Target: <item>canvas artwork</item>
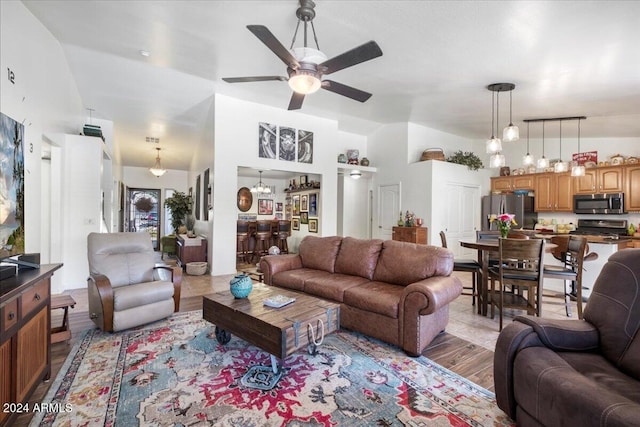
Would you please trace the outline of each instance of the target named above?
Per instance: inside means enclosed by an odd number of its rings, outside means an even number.
[[[293,211],[293,216],[299,216],[300,214],[300,196],[298,195],[294,195],[293,197],[292,195]]]
[[[273,200],[271,199],[259,199],[258,202],[258,214],[261,215],[272,215],[273,213]]]
[[[313,193],[309,194],[309,209],[308,209],[310,218],[311,217],[316,217],[317,215],[317,198],[318,194],[316,193]]]
[[[292,128],[286,127],[279,127],[279,159],[287,161],[296,161],[296,130]]]
[[[298,162],[311,164],[313,161],[313,132],[300,130],[298,132]]]
[[[0,112],[0,250],[0,258],[24,252],[24,139],[24,126],[20,123]]]
[[[275,159],[276,157],[277,126],[267,123],[260,122],[259,125],[259,157],[264,158]]]

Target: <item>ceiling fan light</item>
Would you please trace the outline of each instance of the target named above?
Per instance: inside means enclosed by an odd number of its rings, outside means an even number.
[[[511,123],[506,127],[504,128],[503,133],[503,141],[508,142],[513,142],[519,140],[519,128]]]
[[[321,85],[321,81],[317,78],[315,74],[308,74],[299,71],[296,75],[291,76],[288,81],[290,88],[297,93],[305,95],[314,93],[320,89]]]
[[[500,139],[493,136],[486,142],[486,153],[489,154],[493,154],[501,151],[502,149],[501,141]]]

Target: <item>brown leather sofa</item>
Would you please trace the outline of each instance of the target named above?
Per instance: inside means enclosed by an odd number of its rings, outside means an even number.
[[[521,426],[640,426],[640,249],[626,249],[611,256],[597,279],[584,313],[584,320],[557,320],[520,316],[500,333],[494,357],[494,370],[495,390],[498,406]]]
[[[347,237],[324,237],[306,236],[300,244],[298,254],[267,256],[262,258],[260,266],[267,284],[296,290],[341,303],[340,321],[343,327],[360,332],[400,347],[409,355],[417,356],[448,324],[449,303],[462,293],[462,285],[458,278],[451,276],[453,265],[453,253],[444,248],[391,241],[358,239]]]

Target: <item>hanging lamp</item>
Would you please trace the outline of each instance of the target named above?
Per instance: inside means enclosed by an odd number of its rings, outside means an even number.
[[[160,153],[161,148],[157,147],[156,149],[157,151],[157,155],[156,160],[154,166],[149,169],[149,170],[154,176],[159,177],[165,174],[167,169],[163,169],[161,165],[160,157],[159,153]]]
[[[568,167],[567,163],[562,160],[562,120],[560,120],[559,129],[559,161],[554,164],[554,172],[557,173],[562,173],[567,171]]]
[[[528,166],[530,166],[534,164],[534,159],[529,150],[529,140],[530,136],[529,131],[529,124],[527,121],[527,152],[525,156],[523,156],[523,165]]]
[[[573,176],[585,176],[585,168],[584,164],[580,164],[577,160],[573,166],[572,165],[571,174]],[[578,156],[579,158],[581,152],[580,149],[580,130],[581,118],[578,118],[578,152]]]
[[[545,158],[544,152],[545,154],[545,121],[543,121],[542,124],[542,156],[537,162],[537,167],[540,169],[544,169],[549,167],[549,160]]]
[[[251,193],[268,194],[272,193],[271,192],[271,188],[263,183],[262,180],[262,175],[263,171],[259,171],[259,182],[254,185],[250,190]]]
[[[512,117],[512,92],[516,85],[512,85],[511,89],[509,89],[510,101],[510,107],[509,111],[510,113],[510,118],[509,125],[503,129],[503,142],[513,142],[519,140],[519,128],[513,124]]]
[[[491,135],[490,139],[486,141],[486,154],[493,154],[497,152],[501,151],[502,148],[500,139],[495,137],[494,130],[494,117],[495,93],[496,91],[491,87],[495,85],[489,85],[488,89],[492,91],[492,106],[491,129]],[[497,124],[496,127],[497,130]]]

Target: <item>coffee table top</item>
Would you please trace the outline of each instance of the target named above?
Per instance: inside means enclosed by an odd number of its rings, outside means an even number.
[[[248,298],[237,299],[227,290],[203,296],[203,318],[217,326],[282,359],[308,344],[307,335],[307,324],[315,327],[319,318],[324,323],[325,335],[339,329],[339,314],[340,304],[296,291],[267,285],[262,283],[255,283]],[[296,301],[280,308],[274,308],[263,305],[263,300],[276,295],[283,295],[296,298]]]

